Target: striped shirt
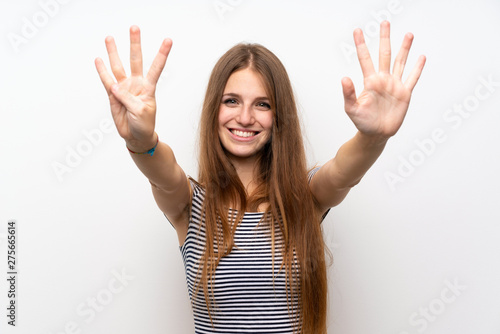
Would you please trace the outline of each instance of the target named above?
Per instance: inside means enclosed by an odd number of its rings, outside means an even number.
[[[283,243],[283,239],[276,230],[275,243],[274,271],[273,273],[271,236],[268,224],[260,223],[264,213],[258,212],[246,212],[243,217],[235,232],[234,241],[235,246],[229,254],[221,259],[216,270],[213,288],[215,307],[211,307],[213,326],[210,320],[203,293],[201,291],[195,296],[195,285],[199,279],[198,273],[199,263],[205,247],[205,228],[202,216],[202,208],[205,195],[204,189],[190,180],[193,190],[192,203],[187,236],[184,243],[180,248],[184,264],[189,295],[191,300],[196,334],[217,333],[291,333],[300,326],[296,319],[290,317],[289,306],[296,311],[298,307],[298,299],[296,293],[292,298],[292,303],[287,303],[285,270],[278,271],[282,263],[282,259],[279,249]],[[228,215],[236,215],[236,210],[230,210]],[[308,175],[310,180],[317,169]]]

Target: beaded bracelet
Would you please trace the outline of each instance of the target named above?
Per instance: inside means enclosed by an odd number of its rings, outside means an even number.
[[[131,150],[127,147],[127,148],[131,153],[138,154],[150,154],[148,155],[153,156],[154,153],[159,141],[159,137],[157,133],[157,141],[154,147],[151,149],[145,152],[139,152],[141,153],[135,152]]]

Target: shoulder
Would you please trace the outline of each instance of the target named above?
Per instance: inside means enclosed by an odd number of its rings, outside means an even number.
[[[316,166],[312,168],[308,171],[307,175],[308,183],[310,183],[314,175],[320,170],[321,166]]]
[[[195,200],[198,201],[204,202],[203,201],[205,197],[205,189],[202,184],[190,176],[188,176],[189,185],[191,189],[191,203],[192,205]]]
[[[174,219],[171,219],[164,214],[165,217],[175,229],[177,233],[179,241],[179,245],[183,245],[185,241],[187,236],[190,223],[194,217],[196,221],[201,220],[201,214],[203,206],[204,198],[205,191],[202,185],[190,176],[187,176],[190,195],[190,200],[183,213]]]
[[[308,171],[307,176],[309,185],[311,185],[311,181],[315,175],[321,168],[321,166],[315,166]],[[327,208],[320,208],[320,211],[322,215],[321,218],[321,222],[322,222],[330,211],[331,208],[329,207],[325,207]]]

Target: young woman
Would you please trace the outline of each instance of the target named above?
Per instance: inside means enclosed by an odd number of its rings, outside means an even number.
[[[172,46],[171,40],[165,39],[147,74],[143,76],[139,27],[132,26],[130,30],[130,52],[131,75],[127,77],[118,55],[113,37],[106,37],[106,45],[114,78],[108,73],[101,59],[96,58],[95,65],[110,99],[112,115],[119,134],[123,138],[134,162],[149,180],[157,204],[176,230],[184,262],[197,333],[326,333],[327,303],[327,286],[324,244],[320,224],[328,210],[342,201],[353,186],[357,184],[381,153],[388,139],[398,131],[407,111],[412,91],[424,67],[425,57],[421,56],[403,84],[402,75],[413,38],[410,32],[406,35],[391,72],[390,25],[386,21],[381,23],[380,37],[379,70],[375,70],[361,30],[354,30],[354,38],[364,79],[364,89],[357,98],[350,78],[342,78],[346,112],[358,130],[353,138],[341,146],[336,156],[321,167],[308,171],[293,92],[285,68],[274,54],[262,46],[254,44],[239,44],[227,51],[216,64],[210,77],[201,115],[199,174],[197,181],[187,177],[176,161],[171,148],[160,140],[155,131],[155,88]]]

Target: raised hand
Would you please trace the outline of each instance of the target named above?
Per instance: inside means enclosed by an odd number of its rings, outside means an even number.
[[[169,39],[164,40],[146,76],[143,76],[143,70],[140,31],[138,26],[131,26],[130,31],[130,63],[131,73],[128,77],[120,60],[114,40],[110,35],[105,40],[112,72],[116,81],[111,76],[100,58],[95,59],[95,65],[100,77],[109,97],[113,120],[120,136],[125,139],[129,148],[134,150],[141,151],[147,150],[154,146],[157,140],[155,133],[156,100],[155,95],[156,85],[164,67],[173,42]]]
[[[379,71],[375,71],[373,63],[366,45],[362,31],[358,28],[354,32],[354,39],[360,64],[364,78],[364,89],[357,98],[351,78],[343,78],[342,83],[346,112],[357,128],[363,134],[381,140],[386,140],[397,132],[403,121],[409,105],[412,91],[418,81],[426,60],[425,56],[420,56],[415,66],[404,83],[402,81],[402,75],[413,39],[413,35],[409,32],[405,36],[401,48],[395,59],[392,74],[390,72],[391,61],[390,28],[389,22],[383,21],[380,26]]]

